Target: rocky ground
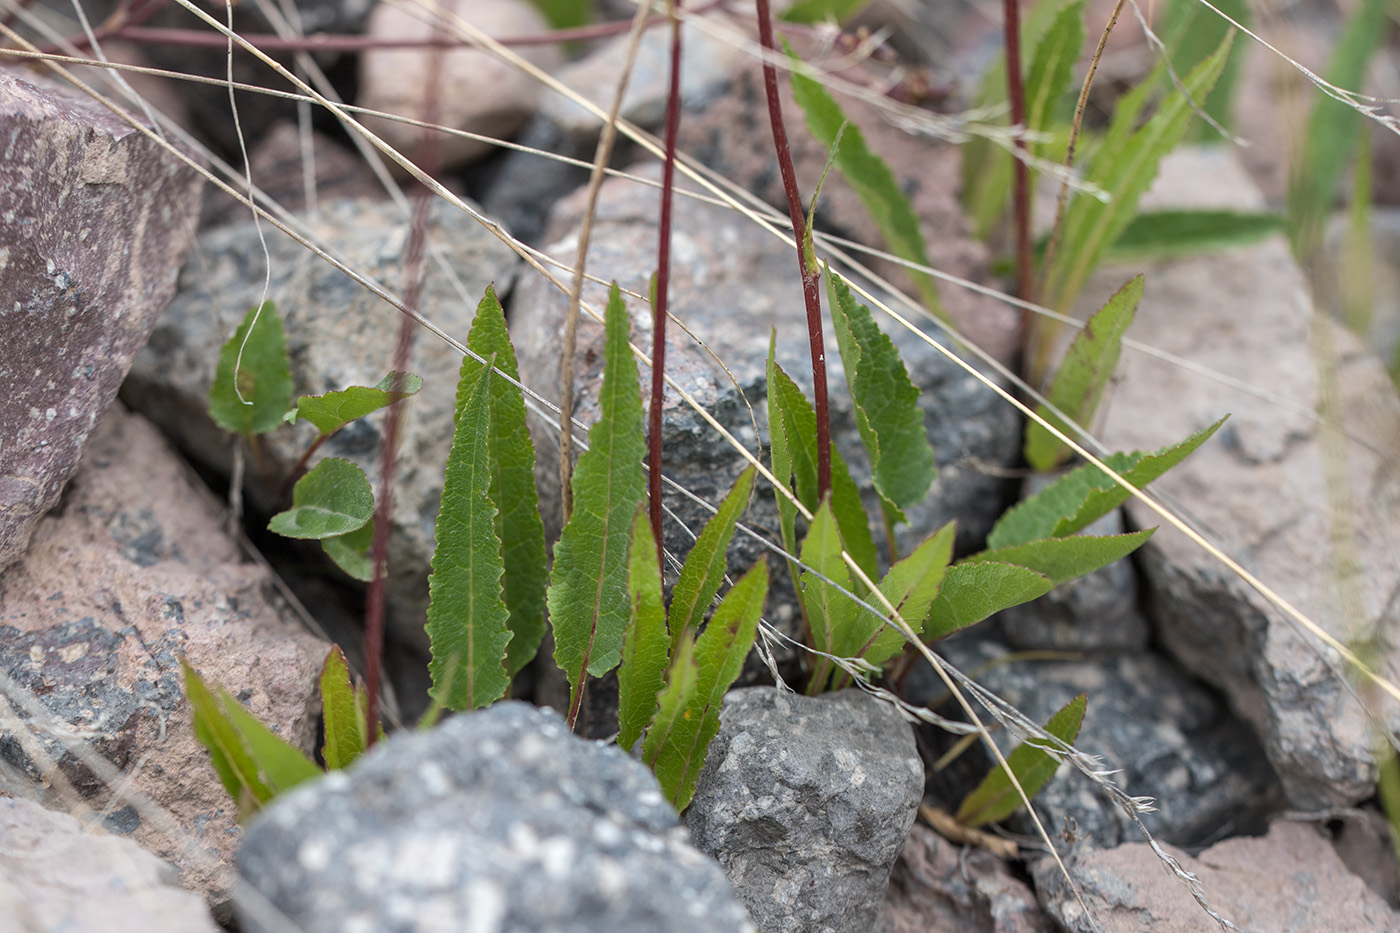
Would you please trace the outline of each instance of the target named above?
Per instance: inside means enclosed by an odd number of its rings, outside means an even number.
[[[312,751],[320,723],[316,678],[329,641],[342,643],[358,668],[361,592],[316,555],[256,533],[313,429],[284,427],[252,454],[213,425],[205,402],[220,346],[265,289],[284,314],[298,393],[377,383],[389,366],[400,320],[392,307],[198,177],[156,142],[35,68],[0,66],[0,319],[0,867],[0,930],[611,930],[911,931],[1196,930],[1218,928],[1208,910],[1248,931],[1400,930],[1400,871],[1376,798],[1378,728],[1395,734],[1400,708],[1348,676],[1339,658],[1182,534],[1164,527],[1141,553],[937,646],[946,659],[1038,722],[1084,691],[1089,711],[1078,743],[1125,792],[1155,802],[1135,820],[1086,776],[1065,765],[1036,801],[1062,868],[1024,814],[1007,821],[997,850],[939,836],[928,815],[955,806],[988,764],[979,749],[935,769],[952,738],[857,690],[811,699],[778,689],[757,659],[730,696],[693,804],[678,817],[647,770],[610,744],[604,699],[578,738],[558,716],[561,677],[544,661],[521,677],[512,702],[391,737],[354,766],[285,797],[244,828],[193,733],[177,667],[182,656],[289,740]],[[1394,355],[1393,263],[1381,262],[1373,325],[1359,337],[1317,309],[1330,293],[1302,272],[1281,233],[1255,246],[1100,270],[1085,293],[1086,309],[1142,270],[1148,289],[1097,435],[1110,449],[1155,449],[1232,414],[1220,436],[1156,487],[1174,511],[1336,638],[1373,645],[1379,669],[1395,680],[1400,583],[1400,404],[1381,359]],[[790,246],[730,209],[686,200],[676,219],[671,311],[691,332],[668,334],[669,371],[681,387],[755,453],[766,445],[764,363],[771,329],[788,372],[804,372],[801,297]],[[408,214],[329,120],[297,128],[295,104],[246,93],[238,101],[252,177],[290,225],[341,263],[398,295],[410,240]],[[353,59],[317,53],[335,88],[356,103],[591,160],[602,120],[479,51],[454,51],[439,60],[451,92],[425,103],[430,51],[381,48]],[[426,583],[461,356],[422,331],[410,365],[425,387],[405,408],[390,560],[389,720],[409,724],[425,709]],[[910,512],[903,548],[955,517],[960,553],[976,549],[1020,485],[1021,418],[982,381],[900,329],[893,333],[918,388],[940,473],[928,503]],[[555,401],[565,297],[485,226],[442,200],[433,209],[418,308],[460,340],[488,283],[502,295],[526,386]],[[738,40],[753,28],[736,3],[687,28],[681,149],[769,204],[781,203],[756,65]],[[1252,49],[1241,77],[1238,128],[1254,147],[1184,146],[1167,159],[1144,207],[1278,208],[1284,193],[1287,124],[1288,92],[1271,59]],[[434,153],[444,183],[540,254],[571,264],[582,224],[586,168],[453,136]],[[960,150],[854,108],[851,115],[917,206],[933,266],[974,283],[998,285],[958,200]],[[866,14],[905,59],[935,61],[925,78],[958,91],[997,45],[985,10],[889,3]],[[645,294],[655,258],[656,188],[614,177],[601,187],[588,271]],[[677,393],[665,400],[664,474],[713,503],[744,466]],[[134,78],[203,161],[238,158],[224,89]],[[623,37],[516,47],[529,64],[606,108],[624,56]],[[945,284],[947,310],[987,356],[976,367],[990,383],[1014,353],[1017,313],[985,293]],[[303,4],[304,30],[409,37],[423,27],[395,5]],[[664,116],[665,32],[645,36],[622,116],[653,130]],[[879,239],[849,184],[832,174],[817,217],[824,229],[869,244]],[[460,12],[492,37],[538,33],[546,26],[525,0],[475,0]],[[557,438],[544,419],[532,423],[545,528],[558,533]],[[347,457],[377,477],[382,424],[374,417],[334,436],[317,455]],[[148,42],[121,54],[183,71],[222,74],[223,54]],[[585,321],[578,351],[578,417],[595,419],[602,330]],[[1351,499],[1356,563],[1339,579],[1329,496]],[[787,98],[799,178],[810,193],[826,162]],[[1107,77],[1125,81],[1150,55],[1129,24],[1106,59]],[[916,667],[898,687],[906,701],[952,715],[934,672]],[[789,583],[777,580],[765,616],[777,637],[797,634]],[[677,494],[667,537],[678,549],[707,513]],[[856,451],[855,418],[835,371],[834,438]],[[1162,525],[1147,506],[1132,502],[1092,532]],[[1308,60],[1309,22],[1278,20],[1271,35]],[[1397,226],[1380,183],[1374,237],[1384,259]],[[656,162],[626,142],[613,163],[654,181]],[[228,519],[227,489],[240,469],[248,533]],[[403,123],[368,124],[408,154],[420,141]],[[777,511],[760,495],[744,521],[772,535]],[[1340,432],[1313,417],[1323,390],[1336,392]],[[277,17],[240,8],[244,32],[273,32]],[[777,640],[775,667],[793,677],[803,659]],[[763,549],[741,537],[730,569],[747,567]],[[633,302],[634,339],[650,341],[649,310]],[[830,35],[795,29],[793,39],[815,55]],[[1377,131],[1379,165],[1400,150]],[[151,24],[191,27],[167,8]],[[908,77],[885,61],[871,79]]]

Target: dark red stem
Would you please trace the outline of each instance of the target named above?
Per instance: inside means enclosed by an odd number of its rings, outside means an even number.
[[[390,405],[387,413],[380,474],[380,492],[376,505],[372,555],[374,571],[367,595],[365,641],[368,746],[375,742],[378,734],[378,706],[385,625],[385,592],[393,490],[396,474],[398,437],[403,401]],[[404,308],[417,312],[422,292],[422,270],[429,216],[434,196],[426,186],[418,185],[414,193],[414,207],[405,256],[404,279]],[[414,315],[403,315],[401,320],[393,367],[395,378],[391,391],[402,392],[404,373],[409,372],[411,351],[415,334]],[[430,58],[429,83],[425,97],[425,121],[435,123],[440,106],[443,50],[435,49]],[[438,133],[424,130],[416,152],[418,163],[430,176],[437,167]]]
[[[1019,156],[1013,160],[1014,181],[1013,186],[1013,209],[1016,245],[1017,296],[1024,301],[1031,301],[1032,263],[1029,168],[1023,157],[1029,153],[1024,134],[1026,117],[1023,79],[1021,70],[1020,31],[1018,0],[1004,0],[1004,35],[1006,71],[1012,122],[1019,128],[1013,144]],[[1022,309],[1022,347],[1029,336],[1030,310]]]
[[[672,222],[673,197],[677,140],[681,106],[680,91],[681,69],[681,24],[677,14],[682,0],[675,0],[671,14],[672,28],[670,52],[670,76],[665,130],[661,201],[659,221],[657,278],[653,306],[654,313],[652,350],[651,393],[648,424],[649,515],[657,551],[658,566],[663,566],[662,505],[662,428]]]
[[[764,61],[763,68],[768,110],[780,172],[790,212],[802,281],[812,364],[814,403],[817,427],[818,489],[819,501],[825,498],[831,486],[830,430],[825,359],[818,272],[806,247],[807,231],[805,214],[782,116],[777,73],[771,57],[779,54],[774,41],[769,0],[755,0],[760,42],[769,55]]]

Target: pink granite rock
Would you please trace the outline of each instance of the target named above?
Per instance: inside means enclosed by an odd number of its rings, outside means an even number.
[[[21,74],[0,72],[0,137],[6,140],[0,164],[0,410],[0,571],[22,555],[36,521],[54,505],[77,465],[87,439],[115,397],[120,384],[174,290],[176,276],[193,235],[201,184],[196,172],[99,104],[61,89],[27,71]]]

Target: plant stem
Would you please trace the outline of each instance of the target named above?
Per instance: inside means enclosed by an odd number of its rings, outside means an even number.
[[[1017,155],[1013,160],[1013,209],[1016,243],[1017,297],[1025,301],[1031,300],[1032,264],[1029,169],[1024,159],[1029,153],[1024,134],[1027,129],[1023,79],[1021,69],[1019,6],[1018,0],[1003,0],[1005,61],[1012,123],[1018,128],[1013,144]],[[1022,309],[1020,343],[1024,357],[1032,319],[1029,309]]]
[[[677,141],[681,105],[680,92],[681,70],[681,23],[677,14],[683,0],[670,0],[667,10],[671,23],[670,70],[665,132],[661,198],[658,237],[658,261],[655,291],[653,298],[653,327],[650,405],[648,415],[649,515],[656,546],[658,567],[663,567],[662,504],[662,429],[665,361],[675,166]]]
[[[779,54],[774,41],[769,0],[755,0],[760,42],[766,53],[763,68],[767,104],[781,176],[789,208],[803,287],[812,364],[814,401],[817,429],[818,481],[818,500],[824,499],[831,487],[831,444],[826,371],[818,270],[806,247],[808,233],[802,200],[798,188],[789,145],[782,116],[776,69],[772,59]]]

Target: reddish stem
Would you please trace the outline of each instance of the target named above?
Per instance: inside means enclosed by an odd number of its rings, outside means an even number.
[[[771,61],[778,53],[774,40],[769,0],[755,0],[760,42],[769,55],[763,63],[764,80],[769,114],[780,172],[789,208],[802,280],[812,364],[814,403],[817,427],[818,479],[818,501],[825,498],[831,486],[830,430],[826,371],[818,272],[806,248],[807,232],[806,220],[782,116],[776,68]]]
[[[680,91],[681,69],[681,24],[677,14],[683,0],[675,0],[669,12],[671,20],[670,74],[665,131],[663,168],[658,240],[658,266],[653,308],[654,314],[652,351],[651,396],[648,427],[649,499],[650,520],[657,550],[658,566],[663,566],[662,507],[662,428],[665,362],[671,246],[673,197],[677,140],[681,106]]]
[[[379,497],[376,506],[372,554],[374,571],[367,595],[365,642],[368,746],[375,742],[378,734],[378,705],[385,624],[385,591],[393,489],[396,473],[396,456],[402,405],[402,399],[389,406],[382,450]],[[426,186],[419,185],[414,193],[414,207],[405,257],[404,308],[417,312],[422,290],[422,268],[429,216],[434,197]],[[404,374],[409,371],[411,351],[415,334],[414,314],[402,315],[393,365],[395,379],[390,391],[402,393]],[[430,58],[429,81],[424,100],[425,121],[435,123],[440,106],[443,50],[435,49]],[[438,150],[438,133],[426,129],[420,138],[416,155],[425,172],[432,174],[436,169]]]
[[[1013,209],[1016,243],[1017,296],[1024,301],[1031,301],[1032,263],[1029,169],[1024,157],[1029,153],[1024,134],[1026,117],[1023,79],[1021,69],[1020,30],[1018,0],[1004,0],[1004,35],[1006,71],[1012,121],[1019,129],[1013,143],[1019,157],[1013,159],[1014,182],[1013,193]],[[1029,336],[1031,317],[1029,309],[1022,309],[1021,342],[1024,351],[1025,343]]]

